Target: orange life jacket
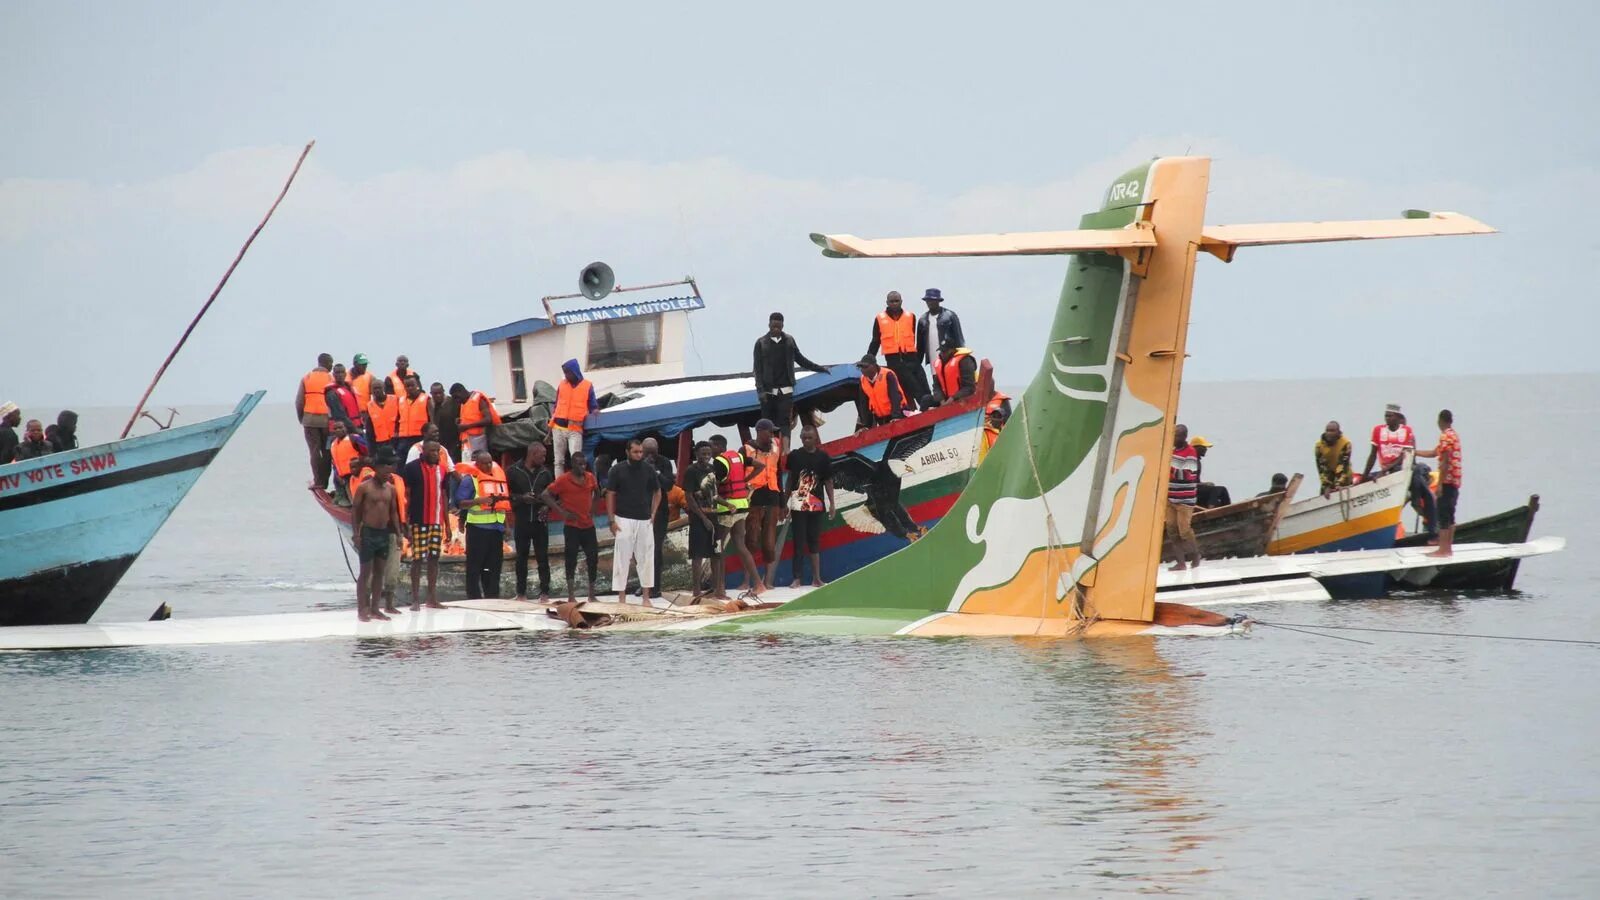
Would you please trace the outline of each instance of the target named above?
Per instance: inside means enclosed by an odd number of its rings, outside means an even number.
[[[332,384],[332,375],[328,370],[314,369],[302,378],[302,383],[304,390],[304,405],[303,410],[305,414],[325,416],[329,414],[325,393],[326,388]]]
[[[1001,430],[989,425],[985,425],[982,436],[982,441],[979,451],[979,461],[981,462],[986,456],[997,440]]]
[[[751,445],[746,445],[744,453],[757,462],[764,463],[764,467],[752,478],[748,478],[748,483],[751,489],[765,488],[775,491],[779,490],[779,481],[778,477],[781,461],[781,440],[774,438],[772,450],[762,451]]]
[[[346,436],[334,441],[330,449],[333,464],[338,475],[343,478],[349,478],[351,462],[362,454],[350,437]]]
[[[504,524],[506,515],[511,509],[508,490],[504,470],[497,464],[492,463],[489,473],[473,467],[471,477],[474,482],[475,489],[474,497],[495,497],[493,504],[470,507],[467,513],[467,524]]]
[[[373,439],[379,443],[386,443],[393,439],[399,427],[399,405],[391,396],[383,406],[374,401],[368,403],[367,412],[371,425]]]
[[[467,421],[481,421],[482,411],[479,403],[485,399],[481,392],[473,391],[466,402],[461,405],[459,419]],[[486,429],[480,424],[469,428],[462,428],[459,433],[463,439],[482,435]],[[489,409],[489,424],[498,425],[503,422],[500,415],[491,402],[486,404]]]
[[[958,393],[960,388],[960,366],[962,358],[972,355],[969,348],[957,348],[947,362],[941,358],[936,358],[933,366],[936,381],[940,387],[945,399],[950,399]]]
[[[565,420],[567,424],[561,427],[580,432],[589,412],[589,401],[594,388],[588,379],[581,379],[575,386],[563,377],[557,388],[557,396],[552,415],[551,427],[557,426],[556,420]]]
[[[370,372],[364,372],[359,375],[347,376],[347,383],[358,397],[360,408],[364,409],[370,401],[373,376]]]
[[[723,453],[722,457],[728,465],[728,474],[721,496],[735,508],[748,508],[748,498],[750,493],[743,456],[738,452],[730,450]]]
[[[414,400],[402,394],[399,398],[399,436],[403,438],[421,438],[424,426],[431,421],[428,406],[430,399],[428,394],[420,392]]]
[[[886,311],[880,311],[877,316],[878,330],[881,349],[885,356],[898,353],[913,353],[916,349],[915,315],[905,310],[898,319],[890,317]]]
[[[865,375],[860,376],[860,390],[867,399],[870,412],[874,417],[887,418],[893,414],[893,404],[890,393],[889,386],[891,376],[888,369],[880,369],[876,381],[871,380]]]
[[[1010,398],[1003,393],[996,391],[988,402],[985,407],[985,418],[994,411],[1001,408]]]
[[[389,386],[389,395],[397,397],[405,395],[406,391],[404,380],[416,376],[415,370],[409,370],[403,380],[397,370],[392,370],[386,379]]]

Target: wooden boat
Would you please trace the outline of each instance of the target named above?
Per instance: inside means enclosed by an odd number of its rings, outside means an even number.
[[[1456,565],[1433,572],[1411,571],[1399,573],[1395,580],[1400,587],[1425,587],[1458,590],[1512,590],[1517,576],[1520,560],[1512,558]],[[1530,496],[1526,504],[1494,515],[1458,524],[1454,541],[1457,545],[1483,542],[1504,543],[1522,543],[1528,540],[1534,518],[1540,506],[1539,494]],[[1429,535],[1420,532],[1395,540],[1396,547],[1422,547],[1428,545]]]
[[[1285,512],[1291,503],[1303,478],[1297,472],[1289,482],[1285,491],[1268,494],[1225,506],[1195,511],[1192,521],[1202,558],[1209,560],[1227,558],[1241,558],[1267,555],[1267,549]],[[1174,547],[1167,541],[1163,547],[1163,561],[1170,562],[1177,559]]]

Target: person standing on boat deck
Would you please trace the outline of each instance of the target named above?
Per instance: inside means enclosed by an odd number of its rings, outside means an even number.
[[[461,383],[453,383],[450,389],[450,396],[456,399],[459,409],[459,432],[463,442],[462,455],[470,454],[475,458],[478,451],[487,451],[489,444],[489,430],[494,426],[501,424],[501,417],[487,396],[477,391],[468,391]]]
[[[400,414],[398,401],[389,396],[386,383],[376,380],[372,386],[372,398],[365,410],[365,425],[370,447],[374,451],[383,446],[393,447],[399,428]]]
[[[809,560],[813,587],[824,586],[821,570],[821,538],[825,518],[837,516],[830,457],[822,448],[819,433],[815,427],[805,427],[801,433],[802,448],[790,452],[785,463],[787,475],[786,500],[790,513],[793,548],[791,563],[792,571],[792,588],[801,586],[801,561]],[[892,377],[894,373],[885,369],[884,374]]]
[[[1456,524],[1456,511],[1462,479],[1462,450],[1460,440],[1453,426],[1453,413],[1445,408],[1438,413],[1439,441],[1434,450],[1416,450],[1416,456],[1439,459],[1440,477],[1436,511],[1437,515],[1437,548],[1427,556],[1443,558],[1451,556]]]
[[[724,508],[718,494],[718,471],[714,463],[715,453],[712,443],[703,440],[694,446],[694,460],[685,471],[685,503],[690,517],[688,539],[691,568],[692,596],[691,603],[698,603],[704,594],[706,571],[705,563],[709,563],[711,591],[712,598],[726,598],[716,522],[714,517]]]
[[[433,421],[439,432],[437,437],[452,463],[460,461],[460,439],[458,426],[459,406],[455,400],[446,393],[442,383],[435,382],[430,385],[429,393],[433,403]]]
[[[599,488],[596,478],[588,469],[586,456],[581,450],[568,457],[568,467],[562,475],[554,479],[544,492],[543,499],[553,514],[563,521],[564,553],[564,569],[569,601],[576,600],[576,567],[580,548],[585,556],[588,580],[588,600],[595,601],[599,551],[593,516],[595,496]]]
[[[628,442],[626,458],[613,465],[607,477],[606,505],[610,532],[614,536],[612,585],[618,594],[618,603],[625,603],[630,563],[637,563],[641,587],[654,584],[653,519],[663,497],[656,470],[645,461],[643,443],[636,439]]]
[[[1314,447],[1315,461],[1319,477],[1322,497],[1327,498],[1336,490],[1350,487],[1352,483],[1352,444],[1348,437],[1344,436],[1340,424],[1336,421],[1329,421]]]
[[[948,343],[953,347],[965,347],[966,343],[963,330],[957,314],[942,307],[942,293],[938,288],[926,289],[923,299],[927,307],[926,313],[918,324],[916,351],[920,362],[925,362],[933,373],[933,381],[936,386],[938,378],[937,365],[940,349]]]
[[[329,410],[325,390],[332,382],[331,368],[334,362],[331,354],[323,353],[317,357],[317,366],[303,377],[297,387],[295,402],[296,419],[301,423],[309,456],[313,489],[326,491],[331,471],[331,458],[328,453],[327,442]]]
[[[506,516],[510,509],[505,473],[486,448],[473,454],[473,471],[460,480],[455,492],[456,507],[465,512],[466,585],[468,599],[498,598],[503,564],[503,546]]]
[[[363,409],[370,400],[370,387],[375,378],[368,370],[368,357],[361,352],[354,355],[352,363],[347,372],[347,382],[356,395],[359,401],[358,408]]]
[[[784,331],[784,314],[774,311],[769,317],[768,330],[754,345],[753,358],[753,373],[762,418],[775,422],[783,435],[787,436],[792,428],[795,379],[794,370],[797,364],[812,372],[826,374],[828,369],[808,359],[800,350],[795,339]]]
[[[671,518],[670,494],[676,485],[675,468],[672,461],[659,453],[659,444],[655,438],[645,438],[642,443],[645,461],[656,471],[661,494],[661,500],[652,519],[654,556],[654,578],[648,586],[647,596],[652,599],[661,599],[660,582],[663,568],[664,544]],[[641,580],[641,589],[646,588],[645,583]]]
[[[879,366],[874,356],[867,354],[856,365],[860,372],[859,389],[856,400],[858,419],[856,425],[856,433],[902,418],[903,412],[908,406],[901,380],[892,368],[888,369]]]
[[[1400,470],[1404,462],[1406,449],[1415,450],[1416,445],[1414,433],[1407,423],[1398,404],[1386,404],[1384,423],[1373,427],[1369,455],[1363,470],[1362,481],[1371,480],[1376,462],[1383,474]],[[1437,528],[1434,498],[1429,486],[1429,473],[1426,467],[1413,466],[1411,481],[1408,491],[1408,502],[1419,506],[1419,512],[1423,519],[1425,531],[1431,535],[1437,535]]]
[[[406,487],[411,550],[411,610],[416,611],[423,607],[419,594],[422,571],[426,567],[427,579],[426,606],[434,609],[444,608],[437,598],[438,565],[443,549],[451,540],[449,468],[450,461],[436,438],[427,438],[414,448],[417,455],[403,466],[401,479]]]
[[[919,354],[915,315],[903,310],[903,302],[899,291],[889,291],[886,297],[885,309],[875,317],[866,356],[875,357],[881,347],[887,368],[894,373],[902,389],[904,409],[912,410],[930,393]]]
[[[549,509],[542,496],[553,480],[551,472],[545,467],[547,452],[544,443],[534,442],[527,447],[524,458],[507,469],[507,484],[514,516],[515,575],[517,588],[516,600],[527,601],[528,566],[530,546],[535,558],[539,580],[539,601],[549,601],[551,578],[549,554]]]
[[[331,371],[332,380],[324,392],[329,411],[330,431],[332,422],[342,422],[347,435],[356,432],[361,421],[361,412],[364,407],[354,390],[349,386],[345,367],[341,364],[335,364]]]
[[[1192,565],[1197,568],[1201,560],[1197,539],[1192,524],[1192,517],[1195,509],[1199,470],[1197,453],[1188,440],[1188,428],[1180,423],[1175,429],[1173,449],[1171,457],[1165,529],[1168,538],[1175,546],[1177,558],[1172,571],[1186,570]]]
[[[357,550],[360,567],[357,582],[358,617],[362,622],[374,619],[387,621],[389,617],[378,609],[379,598],[384,592],[385,567],[391,553],[396,552],[390,539],[400,528],[397,494],[390,480],[394,462],[392,450],[385,448],[375,455],[373,476],[360,485],[353,500],[352,518],[353,526],[352,540]]]
[[[558,478],[563,472],[566,458],[571,454],[582,450],[584,421],[599,408],[592,383],[583,376],[578,360],[574,358],[562,363],[563,377],[558,386],[549,429],[551,441],[554,449],[554,472]]]
[[[390,395],[397,398],[405,393],[405,379],[414,376],[420,378],[414,370],[410,369],[408,356],[401,355],[396,358],[395,368],[386,379],[386,388]]]
[[[722,529],[720,537],[724,568],[730,546],[738,554],[749,586],[747,593],[758,597],[767,590],[758,570],[746,537],[751,500],[750,478],[758,464],[741,452],[729,450],[726,438],[719,433],[710,438],[716,455],[714,460],[719,472],[719,490],[724,502],[725,512],[718,518]],[[718,583],[718,593],[724,592],[726,581]]]
[[[423,440],[424,431],[431,422],[433,413],[431,397],[423,392],[419,381],[414,375],[406,379],[404,394],[398,398],[398,427],[396,445],[397,452],[402,459],[408,458],[411,450]]]
[[[17,449],[20,443],[16,428],[22,421],[20,408],[15,402],[7,401],[0,405],[0,466],[14,461]]]
[[[968,348],[950,343],[940,349],[934,365],[934,385],[935,395],[931,405],[937,406],[961,401],[976,394],[977,361]]]
[[[79,446],[76,431],[79,417],[76,412],[69,410],[62,410],[58,414],[56,423],[47,427],[45,432],[46,438],[51,444],[55,452],[61,452],[75,449]]]
[[[42,457],[53,452],[53,447],[45,437],[44,428],[40,420],[32,419],[26,423],[22,440],[16,451],[15,460],[20,461]]]

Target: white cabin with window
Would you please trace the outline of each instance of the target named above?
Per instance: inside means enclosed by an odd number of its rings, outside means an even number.
[[[587,305],[544,317],[524,319],[472,334],[474,346],[489,346],[494,402],[501,407],[520,406],[529,402],[531,386],[538,380],[555,385],[562,379],[561,365],[568,359],[576,359],[600,395],[625,381],[656,381],[684,377],[684,350],[688,337],[688,314],[705,306],[698,292],[694,295],[601,306]]]

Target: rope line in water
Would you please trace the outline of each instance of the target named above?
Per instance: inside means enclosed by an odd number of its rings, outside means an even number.
[[[1294,630],[1301,629],[1333,630],[1446,637],[1570,644],[1592,646],[1600,646],[1600,641],[1592,640],[1542,637],[1451,632],[1354,626],[1326,625],[1299,623],[1282,623],[1253,620],[1257,624]],[[1334,637],[1330,634],[1321,636]]]
[[[1356,643],[1371,646],[1373,642],[1335,635],[1332,635],[1274,623],[1262,622],[1258,620],[1252,620],[1254,624],[1282,629],[1312,636]]]

